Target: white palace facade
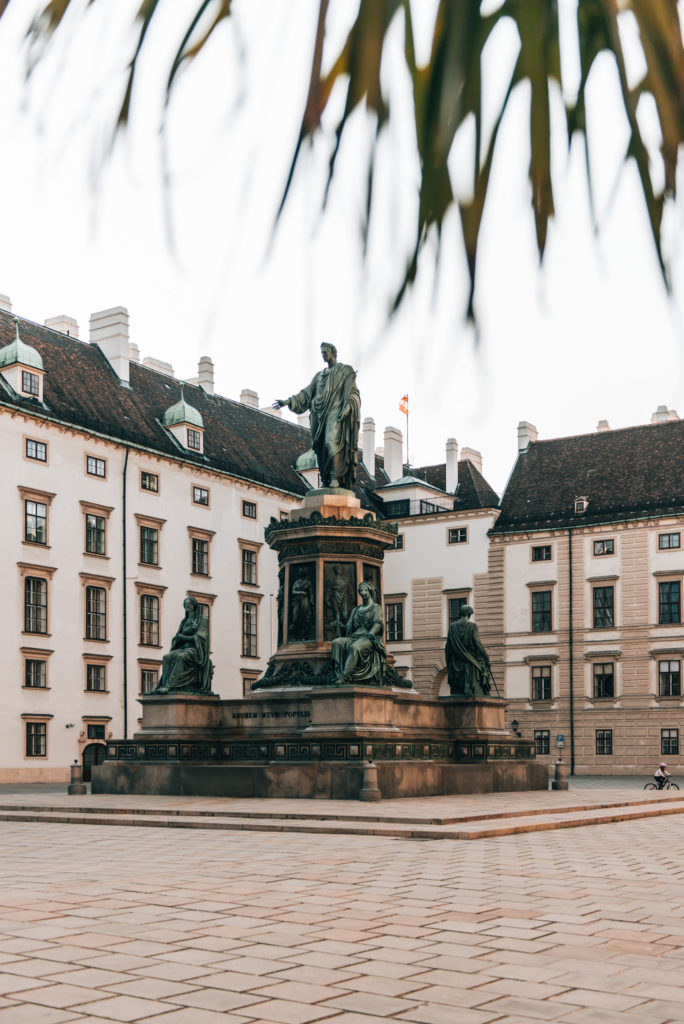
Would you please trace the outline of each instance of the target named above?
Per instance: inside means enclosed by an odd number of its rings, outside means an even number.
[[[41,325],[13,316],[9,301],[0,296],[0,416],[5,471],[2,476],[4,586],[1,591],[3,713],[0,717],[0,782],[65,780],[74,760],[89,768],[100,760],[108,737],[129,737],[138,729],[140,695],[153,689],[189,593],[209,618],[214,691],[225,698],[247,693],[266,667],[277,642],[277,560],[263,539],[266,524],[288,514],[318,481],[307,426],[259,409],[257,394],[244,390],[238,403],[214,394],[212,362],[204,356],[193,381],[179,382],[168,364],[141,356],[129,337],[128,314],[122,306],[91,315],[89,341],[79,340],[76,321],[60,316]],[[542,442],[529,424],[520,424],[518,460],[501,501],[483,477],[481,454],[449,439],[444,463],[417,468],[403,464],[401,431],[388,426],[378,449],[372,419],[363,422],[358,493],[364,507],[398,523],[397,543],[385,556],[383,600],[387,643],[399,672],[410,677],[419,691],[434,697],[448,692],[444,659],[445,634],[464,603],[470,604],[492,658],[495,684],[508,701],[508,722],[527,738],[534,738],[540,759],[554,761],[556,735],[565,735],[564,754],[578,773],[646,772],[664,755],[677,772],[684,711],[681,694],[684,485],[684,422],[662,408],[646,426]]]

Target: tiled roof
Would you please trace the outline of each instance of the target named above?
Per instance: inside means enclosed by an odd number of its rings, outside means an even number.
[[[468,460],[460,460],[458,464],[458,488],[454,501],[454,508],[463,511],[484,508],[497,508],[499,504],[499,497],[472,462]],[[412,470],[413,475],[423,479],[434,486],[446,491],[446,463],[434,465],[422,467]]]
[[[519,455],[501,504],[501,513],[493,529],[494,533],[588,525],[684,512],[684,420],[661,424],[641,426],[531,443],[526,452]],[[577,497],[586,497],[589,505],[584,513],[574,513],[574,502]]]
[[[36,348],[42,357],[46,374],[44,381],[44,408],[34,400],[15,396],[5,387],[0,392],[0,403],[34,411],[116,440],[137,445],[196,464],[299,495],[306,493],[306,486],[293,469],[294,462],[310,445],[310,431],[306,428],[217,395],[209,395],[197,386],[184,384],[185,396],[200,413],[205,427],[204,455],[182,450],[160,423],[165,411],[180,399],[180,381],[134,362],[130,363],[130,388],[121,385],[109,363],[98,346],[83,342],[20,318],[19,329],[22,341]],[[0,310],[0,347],[9,344],[15,337],[14,315]]]

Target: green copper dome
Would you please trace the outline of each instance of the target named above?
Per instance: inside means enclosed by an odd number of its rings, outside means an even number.
[[[38,351],[30,346],[22,342],[19,336],[19,328],[18,321],[15,320],[16,335],[15,340],[8,345],[0,349],[0,369],[19,363],[24,366],[43,371],[43,361]]]
[[[175,426],[181,424],[188,424],[196,427],[203,428],[203,420],[201,415],[198,410],[185,401],[183,391],[183,384],[181,381],[181,397],[179,401],[165,411],[162,422],[165,427]]]
[[[310,449],[298,457],[295,463],[295,470],[298,472],[303,472],[308,470],[317,469],[318,465],[316,456],[314,450]]]

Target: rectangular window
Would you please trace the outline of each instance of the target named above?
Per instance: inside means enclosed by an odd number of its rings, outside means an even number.
[[[140,483],[141,489],[152,492],[157,493],[159,489],[159,482],[158,475],[151,472],[141,471]]]
[[[243,584],[257,585],[257,552],[250,549],[242,548],[242,576],[241,580]]]
[[[601,730],[596,730],[595,736],[596,750],[596,755],[612,755],[613,751],[613,734],[612,730],[606,729]]]
[[[404,549],[404,534],[398,534],[394,537],[393,548],[389,550],[395,549],[402,550]]]
[[[140,641],[141,645],[152,646],[159,646],[159,599],[156,595],[142,594],[140,601]]]
[[[204,506],[209,506],[209,490],[205,488],[197,486],[193,486],[192,493],[192,497],[193,503]]]
[[[410,499],[399,500],[386,502],[384,504],[385,513],[387,518],[409,516],[410,514]]]
[[[597,662],[593,664],[593,695],[595,699],[614,698],[615,694],[614,679],[614,665],[612,662],[602,663]]]
[[[660,550],[679,549],[680,547],[680,535],[679,531],[674,533],[669,533],[659,534],[658,539],[658,546]]]
[[[258,675],[253,677],[243,677],[242,683],[243,685],[243,697],[246,697],[252,690],[253,684],[258,680]]]
[[[594,628],[612,628],[614,625],[614,586],[600,586],[593,588],[593,624]]]
[[[158,529],[147,526],[140,526],[140,562],[144,564],[154,565],[158,565],[158,543],[159,533]]]
[[[86,513],[86,532],[85,549],[87,553],[105,555],[105,530],[106,522],[105,517],[90,513]]]
[[[209,575],[209,541],[199,538],[192,538],[192,571],[194,574]]]
[[[42,442],[31,439],[26,439],[26,458],[46,462],[47,460],[47,444]]]
[[[420,499],[420,514],[425,514],[443,511],[440,507],[433,503],[423,499]]]
[[[256,519],[257,517],[257,507],[256,503],[250,501],[242,501],[242,515],[247,518]]]
[[[141,694],[149,694],[155,689],[158,684],[158,670],[156,669],[143,668],[141,671]]]
[[[593,541],[593,552],[594,556],[614,555],[614,539],[603,539]]]
[[[86,589],[86,639],[95,640],[106,640],[106,591],[103,587],[89,586]]]
[[[26,659],[25,664],[25,679],[24,686],[34,688],[46,688],[47,684],[46,677],[46,661],[38,659]]]
[[[31,500],[25,500],[25,538],[26,542],[45,544],[47,543],[47,506],[43,503]]]
[[[43,722],[26,722],[26,757],[46,757],[47,723]]]
[[[552,552],[551,545],[538,545],[532,547],[532,562],[546,561],[550,561],[552,557]]]
[[[24,631],[28,633],[47,634],[47,582],[44,578],[26,577],[24,591]]]
[[[450,544],[467,543],[467,528],[453,528],[448,530],[448,543]]]
[[[90,740],[105,740],[105,725],[103,724],[88,723],[87,728],[87,738]]]
[[[201,436],[199,431],[189,428],[187,430],[187,447],[192,450],[201,451]]]
[[[248,657],[257,657],[257,605],[252,602],[243,602],[242,607],[242,655]]]
[[[681,619],[680,586],[680,581],[659,582],[659,624],[667,624],[680,623]]]
[[[551,699],[551,666],[545,665],[541,665],[532,667],[532,699],[538,701]]]
[[[103,478],[106,476],[106,460],[91,456],[87,456],[86,465],[87,474]]]
[[[403,640],[403,602],[392,602],[385,605],[386,640],[389,642]]]
[[[679,731],[676,727],[671,729],[661,729],[661,755],[679,755]]]
[[[39,379],[38,375],[25,370],[22,370],[22,392],[38,398],[40,392]]]
[[[680,660],[664,660],[658,662],[659,678],[659,695],[668,697],[681,696],[681,665]]]
[[[101,664],[87,664],[86,669],[86,690],[93,692],[102,692],[106,691],[106,673],[105,666]]]
[[[542,755],[549,754],[550,750],[550,730],[534,730],[535,755]]]
[[[465,596],[457,596],[459,597],[449,598],[448,609],[449,627],[462,617],[462,608],[468,604],[468,598]]]
[[[550,632],[552,628],[551,601],[552,596],[551,591],[532,591],[532,632]]]

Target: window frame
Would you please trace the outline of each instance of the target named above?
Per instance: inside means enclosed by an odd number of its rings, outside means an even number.
[[[87,581],[84,588],[85,600],[84,641],[108,642],[107,628],[108,624],[108,609],[107,588],[99,582]]]
[[[140,468],[139,473],[139,490],[144,493],[150,494],[159,495],[160,491],[159,480],[159,474]],[[145,486],[145,481],[153,481],[155,482],[153,487]]]
[[[616,675],[616,662],[609,658],[604,660],[600,660],[596,659],[591,662],[591,692],[593,700],[615,700],[617,694]],[[609,666],[611,671],[606,671]]]
[[[545,756],[550,754],[550,729],[535,729],[533,732],[533,739],[535,747],[535,756]]]
[[[32,760],[36,759],[47,760],[48,756],[48,731],[47,727],[52,715],[47,716],[22,716],[24,723],[24,760]],[[35,739],[36,736],[42,739],[41,749],[37,752],[30,750],[29,738],[32,734]]]
[[[609,557],[615,555],[615,538],[611,537],[612,538],[598,538],[593,540],[593,557]],[[605,550],[598,550],[601,546]],[[610,550],[608,547],[610,544]]]
[[[662,551],[681,550],[681,531],[671,531],[671,532],[658,533],[658,539],[657,550]],[[671,540],[676,537],[677,539],[677,543],[672,545]],[[667,537],[667,544],[663,543]]]
[[[49,505],[43,501],[39,501],[34,498],[24,498],[24,532],[23,543],[34,544],[44,547],[48,547],[48,515]],[[33,521],[35,536],[30,536],[30,525]],[[33,512],[29,506],[33,507]]]
[[[106,480],[108,475],[108,459],[99,456],[85,453],[85,472],[87,476],[102,480]],[[101,463],[104,472],[99,472],[98,468]],[[92,461],[94,468],[90,467]]]
[[[85,671],[84,692],[91,693],[108,693],[107,662],[103,660],[96,660],[92,658],[88,658],[85,662]],[[90,686],[91,676],[95,674],[90,670],[98,670],[97,675],[102,678],[103,686]]]
[[[595,729],[595,756],[613,756],[614,752],[613,745],[613,729]]]
[[[211,495],[210,488],[197,484],[191,482],[191,498],[192,504],[202,508],[211,508]],[[206,501],[197,499],[196,492],[206,495]]]
[[[602,583],[592,583],[592,599],[591,603],[592,613],[592,629],[616,629],[616,589],[615,584]],[[611,600],[606,601],[609,591]]]
[[[242,518],[248,519],[251,521],[257,521],[258,517],[258,503],[247,499],[241,499],[241,512]],[[254,510],[253,514],[247,509],[252,509]]]
[[[661,746],[660,748],[661,756],[679,756],[679,728],[661,728]]]
[[[209,577],[210,573],[209,567],[210,547],[210,541],[203,537],[191,536],[191,574],[205,577]]]
[[[107,517],[91,511],[84,511],[85,534],[84,553],[88,555],[102,556],[106,556],[107,552]],[[90,525],[89,519],[95,520],[95,525]],[[91,546],[91,539],[95,537],[95,545]]]
[[[201,453],[202,449],[202,435],[200,430],[192,427],[186,427],[186,446],[188,450],[195,452]]]
[[[146,590],[139,592],[138,624],[139,628],[138,634],[139,646],[157,648],[161,647],[161,595],[155,591]],[[156,602],[156,617],[144,616],[143,611],[148,605],[152,607],[152,601]],[[150,631],[148,635],[155,639],[145,639],[146,633],[146,625]],[[150,624],[155,628],[150,629]]]
[[[259,653],[258,645],[259,637],[258,620],[259,602],[253,600],[245,599],[241,601],[241,657],[246,658],[259,658]],[[250,631],[247,627],[253,625],[253,630]],[[253,610],[248,613],[248,609]]]
[[[532,545],[530,559],[532,563],[550,562],[553,561],[553,546],[550,542],[549,544]]]
[[[386,595],[384,605],[384,615],[385,643],[391,643],[402,642],[406,639],[404,628],[405,615],[404,617],[405,599],[404,595]]]
[[[22,688],[30,690],[45,690],[50,689],[48,677],[48,665],[49,655],[53,652],[35,650],[31,651],[25,649],[22,651],[23,657],[23,679]],[[44,682],[37,684],[28,682],[29,674],[29,665],[43,665],[43,670],[42,677]]]
[[[23,603],[24,611],[24,626],[23,633],[31,635],[49,636],[49,580],[42,575],[32,575],[26,574],[24,578],[24,599]],[[33,589],[44,598],[40,603],[35,600],[29,602],[29,589]],[[42,586],[38,588],[30,588],[29,583],[38,583]],[[44,628],[30,628],[32,623],[39,626],[44,624]],[[29,612],[32,607],[34,612]]]
[[[552,678],[553,680],[552,663],[542,662],[530,665],[530,686],[531,700],[534,702],[548,702],[552,700],[553,690]],[[535,693],[536,683],[540,684],[538,685],[539,696]]]
[[[669,697],[680,698],[682,695],[681,682],[681,658],[657,658],[658,697]],[[673,665],[677,666],[676,671],[671,668]],[[667,665],[667,670],[661,667]],[[664,677],[668,677],[665,684]],[[672,678],[676,675],[676,681]]]
[[[531,613],[531,633],[553,633],[553,587],[546,584],[531,589],[530,598],[531,603],[530,607]],[[539,608],[535,609],[535,602],[548,595],[548,608]],[[546,616],[548,616],[548,626],[544,625],[546,621]],[[540,622],[543,624],[535,625]]]
[[[674,575],[670,578],[657,580],[657,591],[658,613],[657,624],[660,626],[681,625],[682,621],[682,610],[681,606],[682,590],[682,578],[678,575]],[[677,587],[677,598],[676,602],[669,597],[667,601],[663,601],[664,587],[670,588]],[[665,608],[671,609],[673,605],[676,605],[677,610],[675,619],[671,610],[667,612],[667,617],[664,617]]]
[[[52,501],[56,496],[54,492],[47,492],[19,484],[17,489],[22,505],[22,544],[45,550],[50,548],[50,517]],[[30,539],[28,534],[29,514],[29,503],[44,507],[44,514],[42,518],[44,522],[44,539]],[[36,512],[36,525],[38,521],[38,513]]]
[[[467,525],[466,526],[448,527],[447,530],[447,545],[467,544],[469,541],[469,529]]]
[[[22,368],[21,375],[21,393],[30,397],[40,399],[41,395],[40,379],[40,375]]]
[[[47,465],[49,462],[49,446],[48,442],[39,440],[35,438],[24,435],[24,449],[23,456],[26,461],[41,463]],[[29,455],[29,445],[36,445],[36,455]],[[44,458],[37,453],[41,447],[44,451]]]

